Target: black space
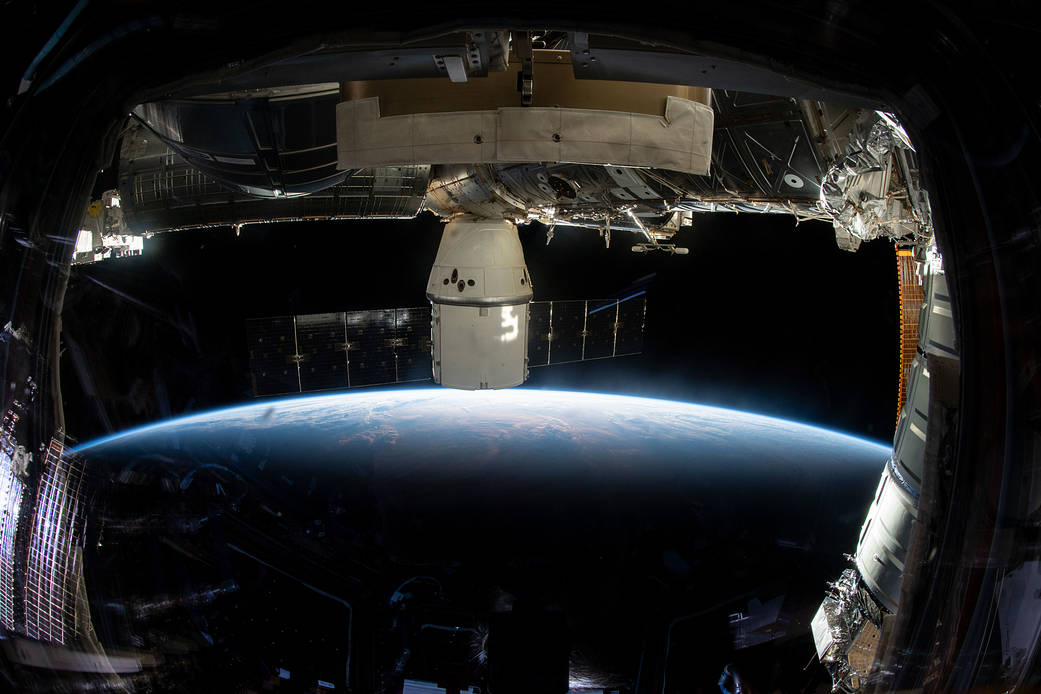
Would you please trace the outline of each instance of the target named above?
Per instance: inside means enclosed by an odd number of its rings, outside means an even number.
[[[525,387],[624,393],[700,402],[782,416],[885,441],[891,437],[895,423],[898,362],[898,302],[893,248],[883,241],[865,245],[855,254],[837,250],[829,224],[810,222],[797,226],[789,215],[695,215],[694,228],[677,236],[678,245],[690,247],[690,256],[640,255],[628,251],[636,237],[616,230],[609,250],[595,231],[560,227],[547,248],[544,227],[535,223],[519,230],[537,300],[608,297],[651,272],[644,355],[534,369]],[[160,234],[146,241],[144,255],[73,268],[63,314],[62,384],[68,435],[80,441],[145,422],[251,399],[244,321],[248,317],[424,305],[426,278],[440,239],[441,225],[432,215],[405,221],[312,222],[246,226],[238,237],[229,227]]]

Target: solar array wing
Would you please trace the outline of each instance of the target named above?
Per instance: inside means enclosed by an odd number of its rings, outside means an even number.
[[[346,313],[347,333],[349,387],[396,383],[395,355],[396,309],[379,309],[367,311],[354,311]]]
[[[613,356],[614,348],[614,332],[616,319],[617,303],[613,301],[587,301],[586,306],[586,317],[585,338],[583,352],[583,360],[599,359]]]
[[[299,355],[300,391],[316,391],[347,387],[347,359],[345,329],[345,313],[340,312],[296,316],[297,351]]]
[[[528,346],[528,362],[531,367],[548,365],[549,361],[550,329],[550,309],[553,302],[541,301],[529,303]]]
[[[582,360],[583,337],[585,318],[585,300],[573,300],[571,301],[553,301],[551,308],[551,322],[549,354],[549,364],[556,364]]]
[[[426,307],[384,309],[251,319],[247,321],[247,338],[254,395],[258,397],[299,392],[307,392],[426,380],[431,378],[430,323],[431,309]]]
[[[431,307],[428,305],[424,307],[396,309],[395,336],[398,342],[395,351],[397,362],[396,382],[404,382],[424,380],[432,378],[431,352]]]
[[[247,341],[251,374],[255,396],[264,396],[298,392],[300,388],[298,367],[294,360],[296,350],[293,321],[291,316],[250,319],[246,322]]]
[[[529,367],[533,367],[637,354],[642,351],[646,308],[645,292],[641,291],[625,298],[606,300],[535,302],[529,305]]]
[[[247,338],[251,372],[255,397],[426,380],[431,378],[430,306],[409,308],[384,309],[251,319],[247,320]],[[529,304],[528,350],[529,367],[638,354],[642,349],[647,298],[641,293],[617,300],[569,300]]]
[[[617,304],[617,319],[614,356],[620,356],[640,353],[643,349],[646,309],[646,296],[638,296],[622,300]]]

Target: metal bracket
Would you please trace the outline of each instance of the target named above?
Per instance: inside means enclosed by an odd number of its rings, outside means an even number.
[[[527,107],[532,105],[533,97],[533,57],[531,37],[530,32],[514,32],[512,36],[514,51],[521,63],[521,69],[518,75],[518,82],[517,89],[521,94],[521,105]]]
[[[643,199],[662,199],[661,195],[647,184],[636,170],[627,167],[611,166],[603,167],[619,187],[611,190],[616,197],[625,200],[632,200],[636,197]]]
[[[468,36],[468,40],[466,46],[468,69],[469,74],[477,75],[481,74],[483,62],[482,59],[482,46],[475,40]],[[483,52],[487,53],[487,44],[485,43]]]
[[[685,247],[680,247],[670,243],[640,243],[632,246],[631,251],[635,253],[662,252],[672,255],[685,255],[689,254],[689,249]]]
[[[503,72],[508,69],[510,44],[510,32],[495,30],[475,30],[467,34],[467,52],[470,63],[469,76],[485,76],[491,72]]]
[[[433,58],[438,70],[448,75],[450,80],[455,83],[462,83],[468,81],[466,63],[463,58],[457,55],[435,55]]]
[[[568,32],[568,44],[571,50],[572,64],[578,78],[578,70],[588,69],[590,60],[589,37],[588,33],[582,32]]]

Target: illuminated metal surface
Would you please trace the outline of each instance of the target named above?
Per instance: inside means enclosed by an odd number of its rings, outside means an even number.
[[[533,292],[516,226],[507,220],[480,219],[464,216],[452,220],[445,226],[427,283],[426,296],[431,303],[431,349],[433,382],[448,387],[466,389],[498,389],[521,385],[527,378],[527,348],[528,308]]]
[[[808,100],[797,100],[731,91],[714,92],[715,125],[710,176],[699,176],[661,168],[640,168],[559,163],[451,165],[435,166],[428,192],[427,207],[443,215],[466,213],[492,218],[507,217],[518,223],[534,219],[547,223],[598,229],[608,244],[611,230],[634,232],[665,242],[681,227],[692,225],[691,212],[721,212],[793,215],[798,220],[834,220],[820,205],[820,182],[830,164],[845,152],[849,132],[863,112]]]
[[[924,244],[933,234],[931,209],[926,191],[920,187],[916,154],[903,129],[890,114],[878,112],[863,120],[850,135],[846,156],[829,167],[820,186],[819,207],[832,216],[837,239],[842,247],[855,250],[861,242],[877,238],[906,239]]]
[[[863,523],[854,558],[855,569],[847,569],[832,587],[832,592],[823,602],[814,623],[814,636],[821,661],[832,675],[836,691],[856,692],[878,678],[876,652],[889,624],[880,618],[881,614],[899,615],[906,576],[914,571],[913,530],[922,520],[919,506],[926,476],[937,473],[926,468],[936,464],[935,452],[927,451],[937,430],[929,418],[943,418],[933,411],[931,370],[939,369],[956,373],[961,367],[946,275],[928,263],[916,265],[911,251],[898,251],[902,318],[902,338],[907,340],[906,323],[913,325],[917,339],[912,343],[907,370],[901,372],[903,386],[906,372],[906,386],[894,440],[892,456],[882,471],[874,499]],[[913,293],[905,291],[905,284],[917,288],[916,272],[922,272],[925,286],[918,289],[919,310],[908,312],[906,301],[915,299]]]
[[[16,630],[15,579],[16,549],[15,544],[24,489],[23,483],[15,474],[14,459],[17,449],[17,442],[12,436],[15,414],[10,411],[5,415],[0,432],[0,623],[5,629]]]
[[[440,148],[420,165],[360,169],[342,183],[296,198],[279,195],[262,199],[229,189],[219,178],[189,156],[187,164],[146,128],[132,126],[121,151],[120,182],[128,223],[137,233],[222,224],[236,225],[292,219],[408,218],[427,208],[445,217],[465,213],[491,219],[507,218],[518,224],[532,220],[597,229],[609,245],[611,229],[641,233],[653,243],[669,241],[680,227],[691,225],[691,212],[739,212],[789,214],[801,221],[809,219],[834,220],[834,215],[822,208],[821,183],[830,166],[845,155],[852,135],[865,119],[878,119],[872,112],[804,99],[800,100],[728,90],[715,91],[711,104],[716,123],[712,131],[711,176],[700,176],[667,169],[554,163],[539,155],[537,163],[473,164],[482,158],[467,154],[451,165],[453,148]],[[914,160],[906,158],[893,162],[894,178],[912,180],[911,193],[918,196]],[[860,242],[840,224],[835,229],[840,248],[854,249]],[[479,149],[495,146],[488,134],[458,145]],[[913,207],[926,217],[927,200],[916,199]],[[198,108],[217,109],[218,101],[201,104]],[[396,138],[388,147],[401,149]]]
[[[835,684],[834,691],[859,691],[871,681],[868,666],[873,666],[883,619],[882,614],[869,592],[862,586],[859,574],[854,569],[845,569],[837,581],[830,585],[829,593],[819,608],[811,623],[811,627],[819,659],[832,673]]]
[[[76,591],[77,578],[82,569],[79,543],[83,528],[83,500],[80,495],[84,477],[83,462],[75,456],[63,456],[64,448],[58,440],[52,439],[45,455],[29,544],[25,593],[26,634],[31,638],[65,644],[75,635],[77,618]]]
[[[72,265],[98,262],[106,259],[140,255],[143,250],[143,236],[135,235],[125,222],[121,205],[121,196],[118,190],[107,190],[102,193],[100,199],[91,201],[84,215],[76,241]]]

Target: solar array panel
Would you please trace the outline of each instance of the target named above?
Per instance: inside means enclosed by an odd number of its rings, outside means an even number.
[[[431,308],[429,305],[421,308],[400,308],[395,310],[396,330],[396,338],[399,342],[396,347],[397,365],[396,380],[402,382],[428,379],[432,377],[430,329]]]
[[[601,302],[591,301],[586,303],[586,315],[585,338],[583,349],[583,359],[586,360],[610,357],[614,356],[616,310],[617,304],[613,302]]]
[[[418,381],[431,379],[430,306],[410,308],[384,309],[249,319],[247,323],[247,338],[254,396],[265,396]],[[529,367],[534,367],[636,354],[642,350],[646,307],[646,297],[641,292],[621,299],[536,302],[529,304],[528,349]]]
[[[581,300],[551,302],[550,314],[551,318],[549,354],[549,364],[555,364],[566,363],[581,360],[584,337],[585,309],[585,301]]]
[[[347,363],[345,352],[344,313],[325,313],[296,316],[296,334],[299,376],[299,387],[301,391],[315,391],[344,387]]]
[[[549,362],[550,328],[550,308],[553,302],[538,301],[529,303],[528,346],[528,352],[529,366],[546,366]]]
[[[646,310],[646,301],[645,296],[630,300],[621,300],[617,305],[617,310],[615,328],[615,344],[613,356],[621,356],[642,353],[643,346]]]
[[[529,307],[528,354],[530,367],[535,367],[636,354],[642,352],[646,307],[646,298],[643,291],[634,295],[614,300],[577,300],[542,302],[532,302]]]
[[[299,372],[292,356],[296,354],[293,316],[285,316],[251,320],[247,321],[247,340],[254,393],[258,395],[270,395],[300,391]]]
[[[395,309],[382,309],[379,310],[351,312],[347,319],[348,345],[350,361],[348,369],[349,377],[346,387],[355,387],[393,383],[396,382],[395,353],[394,341],[395,333]]]
[[[385,309],[251,319],[247,321],[247,338],[254,396],[262,396],[387,384],[431,379],[430,344],[430,306],[413,308]]]

